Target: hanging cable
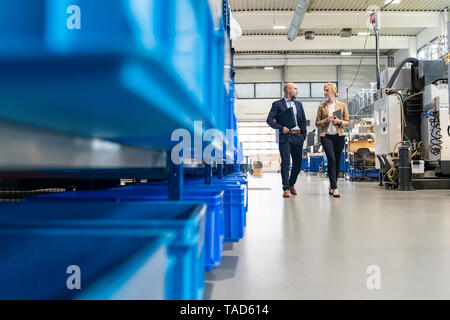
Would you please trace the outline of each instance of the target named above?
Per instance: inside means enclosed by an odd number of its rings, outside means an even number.
[[[351,84],[348,88],[349,91],[352,88],[355,81],[356,80],[360,70],[362,63],[364,56],[365,58],[366,52],[366,47],[368,38],[370,34],[370,27],[368,27],[366,34],[366,36],[364,46],[363,53],[361,57],[357,71],[353,80]]]
[[[414,156],[419,155],[421,161],[422,160],[424,159],[424,154],[423,141],[421,141],[416,145],[416,149],[415,151],[411,156],[411,158],[416,157]]]
[[[393,94],[397,96],[399,100],[400,104],[401,120],[401,137],[402,141],[404,137],[404,130],[406,126],[406,123],[404,111],[404,102],[403,97],[400,93],[396,92],[392,92],[389,94]]]
[[[398,176],[398,172],[396,168],[394,167],[392,167],[392,168],[388,170],[387,175],[388,179],[395,185],[398,185],[398,182],[394,181],[394,176]]]
[[[414,97],[419,95],[423,93],[423,91],[419,91],[421,92],[418,92],[410,96],[409,96],[402,101],[405,102]]]

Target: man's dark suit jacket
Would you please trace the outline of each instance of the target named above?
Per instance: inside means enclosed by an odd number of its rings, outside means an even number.
[[[284,99],[282,99],[274,102],[267,118],[267,124],[274,129],[279,129],[279,143],[287,142],[287,134],[283,134],[283,126],[279,122],[278,116],[281,112],[285,111],[288,107]],[[302,103],[298,101],[294,100],[297,111],[297,123],[305,140],[307,132],[306,118],[303,107]]]

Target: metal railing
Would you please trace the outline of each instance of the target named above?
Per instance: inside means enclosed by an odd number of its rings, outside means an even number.
[[[373,106],[375,98],[375,95],[377,91],[376,87],[376,83],[371,82],[371,88],[367,89],[360,89],[349,103],[348,107],[350,116],[353,118],[369,117],[373,117]]]

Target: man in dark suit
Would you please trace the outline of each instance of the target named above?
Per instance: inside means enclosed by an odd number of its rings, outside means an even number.
[[[303,144],[307,134],[306,126],[306,119],[302,103],[294,99],[298,93],[295,83],[286,83],[284,87],[285,96],[280,100],[274,102],[267,118],[267,124],[274,129],[279,129],[279,135],[278,139],[281,158],[281,172],[283,188],[283,197],[288,198],[292,195],[298,195],[294,187],[301,169]],[[288,109],[292,109],[295,121],[295,127],[289,129],[284,125],[280,123],[280,113]],[[289,177],[290,158],[292,155],[293,167]]]

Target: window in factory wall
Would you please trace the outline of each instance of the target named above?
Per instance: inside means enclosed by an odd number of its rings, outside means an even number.
[[[301,98],[310,98],[311,96],[311,83],[307,82],[309,83],[296,83],[296,84],[298,91],[298,97]]]
[[[284,95],[282,85],[282,83],[279,82],[275,83],[235,83],[235,90],[237,99],[280,99]],[[305,101],[315,101],[318,99],[323,99],[323,86],[330,81],[322,82],[299,82],[288,80],[295,83],[298,89],[298,100]],[[331,82],[337,86],[336,82],[331,81]]]
[[[429,43],[421,47],[417,52],[417,56],[419,60],[433,60],[444,59],[444,58],[448,51],[448,39],[446,38],[440,39],[442,38],[438,37],[434,39]]]
[[[428,52],[428,45],[426,45],[422,47],[418,50],[417,54],[417,58],[420,60],[427,60]]]
[[[278,98],[278,99],[282,96],[281,83],[256,83],[255,86],[255,98],[271,98],[275,99]]]
[[[256,121],[238,121],[238,129],[239,139],[243,145],[243,155],[249,157],[249,162],[261,161],[263,166],[263,171],[270,172],[278,172],[280,169],[280,163],[278,145],[276,141],[276,131],[268,126],[266,122]]]
[[[444,37],[440,42],[440,54],[445,57],[447,55],[448,51],[448,37]],[[441,58],[440,56],[439,58]]]
[[[324,97],[324,93],[323,89],[327,82],[318,82],[316,83],[311,83],[311,97],[314,98],[322,98]],[[336,86],[337,86],[336,82],[330,82],[332,83]]]
[[[236,97],[239,99],[254,99],[255,97],[255,84],[253,83],[236,83],[235,86]]]
[[[430,44],[430,51],[431,57],[430,55],[431,60],[437,60],[439,59],[438,48],[438,40],[436,37]]]

